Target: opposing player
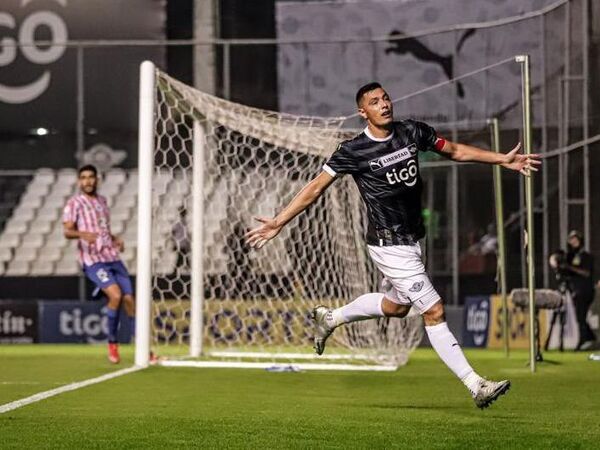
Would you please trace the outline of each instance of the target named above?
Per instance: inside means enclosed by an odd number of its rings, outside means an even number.
[[[121,306],[123,306],[129,319],[132,336],[135,329],[135,308],[132,284],[127,269],[120,259],[119,253],[125,249],[123,240],[111,234],[110,225],[110,212],[105,198],[97,193],[98,178],[96,168],[90,164],[79,168],[78,181],[80,192],[69,199],[64,207],[63,218],[64,236],[68,239],[78,239],[78,259],[86,276],[100,289],[104,292],[108,300],[107,308],[108,330],[108,358],[111,363],[119,363],[120,359],[117,336],[119,324]]]
[[[435,130],[424,123],[413,120],[393,121],[393,103],[380,84],[374,82],[361,87],[355,96],[360,116],[366,120],[367,127],[355,138],[342,142],[324,166],[322,172],[304,187],[286,207],[274,218],[261,217],[256,219],[263,224],[245,234],[250,245],[257,249],[276,236],[287,223],[313,203],[337,177],[351,173],[366,205],[369,223],[366,239],[369,253],[389,288],[386,292],[364,294],[345,306],[334,310],[319,306],[312,311],[316,326],[314,344],[317,354],[323,354],[327,339],[337,327],[350,322],[381,317],[405,317],[413,306],[423,317],[426,331],[432,346],[442,360],[470,391],[478,407],[485,408],[510,388],[509,380],[497,382],[487,380],[478,375],[469,364],[445,320],[443,303],[425,272],[419,241],[425,234],[421,204],[422,182],[419,172],[418,151],[433,151],[455,161],[469,161],[500,165],[528,176],[541,163],[539,155],[519,155],[520,144],[506,154],[499,154],[471,146],[447,141],[437,136]]]

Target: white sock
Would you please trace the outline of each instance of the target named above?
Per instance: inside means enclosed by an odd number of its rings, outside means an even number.
[[[384,317],[381,304],[384,297],[384,293],[368,293],[360,296],[350,303],[332,311],[332,321],[331,326],[338,326],[345,323],[379,317]]]
[[[453,334],[449,329],[446,322],[431,326],[424,326],[431,344],[440,358],[448,367],[465,385],[474,395],[477,391],[481,378],[473,369],[468,362],[465,357]]]

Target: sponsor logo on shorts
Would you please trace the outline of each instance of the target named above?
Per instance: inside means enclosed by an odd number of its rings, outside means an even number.
[[[420,282],[415,282],[409,290],[411,292],[420,292],[424,285],[424,281],[418,281]]]

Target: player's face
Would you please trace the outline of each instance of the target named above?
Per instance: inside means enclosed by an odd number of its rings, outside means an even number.
[[[568,239],[568,243],[571,247],[575,249],[579,249],[581,247],[581,243],[580,239],[576,236],[572,236],[572,237]]]
[[[96,193],[97,185],[97,178],[93,171],[82,171],[79,176],[79,186],[82,192],[89,195],[92,195]]]
[[[384,127],[393,122],[393,106],[390,98],[386,91],[380,87],[364,94],[361,100],[358,111],[363,118],[373,125],[379,127]]]

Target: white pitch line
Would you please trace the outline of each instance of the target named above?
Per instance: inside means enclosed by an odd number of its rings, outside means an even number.
[[[251,369],[272,369],[292,367],[301,370],[322,370],[345,371],[370,371],[389,372],[398,370],[396,366],[373,365],[332,364],[304,363],[280,364],[275,364],[271,362],[235,362],[213,361],[167,361],[169,360],[158,363],[162,366],[167,367],[183,367],[206,368],[228,368]]]
[[[116,371],[97,377],[69,384],[50,390],[38,393],[31,396],[2,405],[0,405],[0,414],[2,414],[39,401],[64,393],[102,382],[143,369],[140,367],[134,366],[132,367]]]

